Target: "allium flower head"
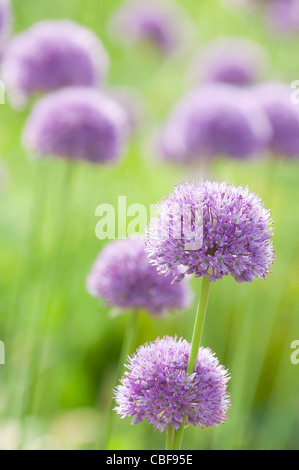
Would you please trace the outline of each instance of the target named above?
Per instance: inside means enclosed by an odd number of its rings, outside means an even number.
[[[290,33],[299,32],[299,5],[298,0],[270,0],[266,2],[266,17],[269,24],[272,29],[276,31],[284,34],[285,33],[289,34]]]
[[[121,107],[113,99],[94,89],[82,87],[70,87],[51,94],[41,99],[35,106],[25,126],[23,137],[24,145],[29,151],[42,156],[54,156],[75,159],[83,159],[95,163],[112,163],[120,158],[128,132],[127,116]]]
[[[7,41],[10,35],[12,27],[12,15],[11,4],[10,0],[0,0],[0,56],[1,58]]]
[[[272,127],[272,137],[269,143],[269,147],[275,154],[293,157],[299,157],[299,105],[291,102],[291,91],[290,87],[282,83],[268,83],[257,87],[254,90],[256,96],[268,117]]]
[[[264,206],[259,196],[240,186],[236,187],[228,184],[208,181],[204,183],[190,184],[185,183],[176,187],[172,193],[157,205],[157,217],[153,218],[147,230],[146,243],[146,250],[152,264],[156,266],[159,271],[168,275],[178,269],[180,265],[185,266],[185,274],[193,274],[197,277],[208,276],[212,282],[230,274],[240,283],[251,282],[256,278],[264,279],[274,261],[274,255],[273,246],[269,239],[273,236],[270,212]],[[185,276],[181,273],[176,279],[180,280]]]
[[[149,264],[144,248],[145,248],[144,241],[140,239],[136,240],[129,239],[127,240],[118,240],[111,243],[102,251],[97,259],[87,280],[87,289],[93,295],[104,299],[108,305],[115,306],[123,310],[132,309],[144,309],[154,315],[160,316],[168,310],[187,308],[190,304],[192,297],[188,286],[185,282],[179,289],[177,285],[171,284],[172,279],[158,274],[156,268]]]
[[[186,340],[168,337],[158,339],[153,343],[146,344],[140,347],[134,355],[128,358],[127,370],[120,384],[116,389],[115,399],[118,406],[114,410],[123,417],[133,417],[132,424],[136,424],[144,420],[161,432],[171,424],[177,431],[185,413],[187,417],[186,424],[192,424],[203,428],[218,425],[225,421],[230,402],[227,390],[227,385],[229,378],[227,371],[219,363],[213,352],[207,348],[199,348],[194,374],[190,374],[186,372],[190,350],[190,345]]]
[[[181,163],[187,163],[200,157],[227,156],[238,158],[245,158],[251,156],[264,149],[271,137],[271,127],[266,115],[256,99],[250,92],[239,88],[221,84],[206,86],[192,92],[178,103],[165,124],[160,141],[161,154],[164,159]]]
[[[196,81],[202,80],[206,82],[221,82],[239,86],[249,85],[259,80],[263,74],[267,60],[263,49],[258,44],[246,39],[235,37],[231,37],[216,40],[206,46],[195,60],[192,69],[191,73]]]
[[[266,22],[273,32],[281,34],[287,34],[298,33],[299,29],[299,7],[298,0],[222,0],[227,4],[236,6],[245,7],[250,11],[260,10],[265,19]]]
[[[167,55],[175,54],[185,44],[187,37],[192,29],[191,25],[186,16],[185,11],[172,3],[165,0],[129,0],[123,5],[119,9],[112,18],[111,25],[114,35],[118,37],[121,42],[129,46],[134,43],[141,41],[146,40],[155,45],[158,50]]]
[[[12,40],[6,51],[2,69],[2,76],[10,94],[12,103],[17,106],[23,105],[32,94],[39,93],[44,93],[68,86],[96,86],[102,82],[107,73],[108,65],[108,57],[99,39],[89,30],[80,25],[68,20],[60,21],[43,21],[38,23]]]

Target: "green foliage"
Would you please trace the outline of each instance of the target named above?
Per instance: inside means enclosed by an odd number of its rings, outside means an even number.
[[[118,195],[126,195],[129,203],[143,203],[147,208],[168,193],[178,181],[202,177],[185,169],[169,167],[150,161],[144,149],[144,141],[151,126],[163,118],[186,89],[185,70],[192,55],[174,63],[162,63],[157,56],[146,56],[137,48],[127,52],[111,41],[105,24],[119,1],[97,0],[14,0],[15,30],[19,31],[44,18],[70,18],[92,28],[101,37],[111,56],[111,84],[134,86],[146,97],[149,115],[148,129],[132,142],[122,162],[117,167],[105,168],[81,164],[74,166],[67,186],[68,164],[60,161],[35,162],[29,159],[20,143],[21,131],[28,111],[15,112],[7,105],[1,106],[0,156],[6,168],[6,177],[0,193],[0,240],[1,262],[0,285],[0,338],[6,344],[6,366],[0,366],[0,447],[22,446],[26,448],[93,448],[103,432],[124,331],[127,320],[126,315],[111,319],[108,309],[85,291],[85,280],[92,263],[104,244],[95,238],[95,207],[102,202],[116,204]],[[212,285],[203,344],[212,348],[231,374],[232,407],[226,423],[217,429],[186,429],[184,448],[197,449],[244,448],[265,449],[298,448],[298,366],[290,364],[291,342],[299,338],[298,294],[299,246],[298,192],[299,162],[257,160],[249,162],[219,160],[211,170],[211,177],[249,186],[252,191],[258,192],[273,212],[277,260],[271,275],[264,281],[257,281],[251,285],[240,285],[228,278]],[[184,0],[184,4],[191,14],[198,31],[198,47],[216,36],[240,34],[256,40],[266,48],[270,57],[269,79],[280,78],[290,82],[299,78],[297,55],[299,39],[278,38],[268,32],[260,18],[227,11],[216,1]],[[195,303],[190,311],[176,317],[171,314],[161,321],[142,314],[139,319],[137,345],[165,334],[183,336],[190,341],[195,313]],[[163,448],[164,438],[144,423],[134,426],[118,418],[110,447],[118,449]],[[200,283],[193,279],[194,292],[199,293]]]

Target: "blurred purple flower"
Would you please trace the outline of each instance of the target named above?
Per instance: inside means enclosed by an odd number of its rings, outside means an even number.
[[[12,13],[11,4],[10,0],[0,0],[0,58],[1,58],[4,51],[4,47],[5,47],[11,33],[12,25]]]
[[[67,20],[61,21],[43,21],[38,23],[12,40],[5,53],[2,69],[2,75],[11,97],[12,104],[16,106],[23,106],[32,94],[49,92],[67,86],[96,86],[104,80],[108,69],[108,57],[99,39],[89,30],[80,25]]]
[[[152,264],[156,266],[160,272],[168,275],[172,273],[176,277],[176,270],[181,266],[186,267],[186,274],[193,274],[197,277],[209,276],[211,281],[219,280],[226,275],[232,275],[238,283],[251,282],[256,278],[264,279],[274,261],[273,243],[269,240],[273,236],[271,215],[257,195],[249,192],[248,188],[237,187],[224,183],[212,182],[208,181],[204,183],[190,184],[185,183],[175,187],[174,191],[157,205],[157,217],[152,220],[147,230],[146,241],[146,251]],[[183,214],[187,207],[191,213],[187,229],[178,213]],[[192,250],[187,246],[193,231],[197,245]],[[177,280],[181,279],[184,275],[180,275]]]
[[[188,41],[188,37],[192,34],[193,29],[191,23],[184,10],[177,4],[163,0],[129,0],[116,11],[111,21],[111,29],[120,42],[129,46],[139,41],[146,40],[153,44],[163,53],[167,55],[171,55],[182,49]]]
[[[23,143],[28,150],[41,156],[54,156],[75,159],[83,159],[95,163],[113,163],[119,159],[123,151],[127,139],[128,129],[127,118],[123,110],[113,99],[94,89],[82,87],[70,87],[53,93],[41,99],[35,106],[25,126],[23,134]]]
[[[277,83],[267,83],[259,86],[254,89],[254,92],[261,105],[265,111],[270,121],[273,131],[271,140],[269,144],[270,150],[276,154],[291,157],[299,157],[299,105],[293,104],[291,101],[291,90],[289,86],[279,82]]]
[[[160,140],[160,154],[166,160],[182,163],[187,163],[200,157],[227,156],[242,158],[250,157],[265,148],[271,138],[271,128],[266,115],[253,95],[249,91],[227,85],[220,84],[203,87],[190,93],[178,103],[168,119],[161,133]]]
[[[158,274],[156,268],[150,265],[144,250],[145,246],[143,240],[139,239],[135,240],[131,239],[125,240],[118,240],[111,243],[102,251],[97,259],[87,280],[87,289],[91,295],[104,299],[108,305],[118,307],[124,310],[133,309],[144,309],[151,314],[161,316],[168,310],[188,308],[191,302],[192,298],[191,292],[188,285],[184,282],[178,289],[178,285],[171,284],[171,279]]]
[[[269,26],[274,32],[283,34],[298,33],[299,31],[299,5],[298,0],[223,0],[224,3],[235,6],[247,7],[248,11],[252,10],[259,9],[265,18],[265,20]]]
[[[252,41],[238,37],[232,37],[214,40],[206,46],[195,60],[191,72],[191,78],[197,82],[201,80],[208,82],[221,82],[239,86],[249,85],[259,80],[263,74],[267,60],[264,50],[257,44]]]
[[[116,388],[115,399],[118,406],[114,410],[124,418],[133,417],[132,424],[136,424],[144,420],[149,424],[153,424],[155,429],[162,432],[171,425],[177,430],[185,413],[187,417],[186,423],[203,428],[221,424],[226,420],[226,416],[230,403],[227,387],[229,377],[227,372],[209,348],[199,348],[194,374],[189,375],[186,371],[190,352],[190,345],[186,340],[168,337],[159,338],[154,342],[141,346],[133,356],[129,357],[126,371],[120,385]]]
[[[266,10],[266,14],[267,20],[269,24],[272,29],[279,32],[288,34],[294,32],[299,32],[299,4],[298,0],[272,0],[264,3],[268,4],[267,5]]]

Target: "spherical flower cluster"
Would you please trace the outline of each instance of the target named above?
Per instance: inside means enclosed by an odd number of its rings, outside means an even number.
[[[272,152],[276,154],[291,157],[299,157],[299,105],[291,102],[291,91],[290,87],[282,83],[266,83],[255,88],[255,94],[260,103],[267,115],[272,127],[272,137],[269,143],[269,147]],[[297,100],[298,96],[295,97]]]
[[[252,156],[266,147],[271,137],[271,127],[266,115],[256,99],[249,91],[227,85],[211,85],[203,87],[188,94],[183,100],[178,103],[165,124],[161,134],[160,143],[161,156],[166,160],[182,163],[187,163],[200,157],[209,158],[216,156],[229,156],[237,158],[244,158]]]
[[[152,44],[165,55],[172,55],[182,48],[187,41],[187,38],[192,30],[191,24],[187,18],[185,11],[172,3],[165,0],[130,0],[119,8],[111,20],[111,28],[114,35],[118,38],[121,43],[125,43],[129,46],[137,42],[143,41],[147,41]]]
[[[299,5],[297,0],[223,0],[226,4],[236,6],[246,7],[250,10],[254,10],[259,9],[264,17],[266,22],[273,32],[284,34],[297,33],[299,30]]]
[[[252,41],[246,39],[235,37],[218,39],[208,44],[196,58],[192,67],[191,74],[196,81],[202,80],[206,82],[221,82],[239,86],[249,85],[260,79],[263,74],[267,60],[264,50],[257,44]]]
[[[12,15],[11,4],[10,0],[0,0],[0,56],[1,58],[4,51],[4,48],[11,33],[12,25]]]
[[[186,274],[193,274],[197,277],[208,276],[212,282],[230,274],[240,283],[251,282],[256,278],[264,279],[274,261],[274,252],[271,240],[272,235],[272,224],[270,212],[266,209],[258,196],[242,186],[236,187],[228,184],[208,181],[204,183],[190,184],[185,183],[176,187],[172,193],[157,205],[157,217],[153,218],[147,230],[146,249],[151,263],[157,267],[159,271],[168,275],[175,272],[180,265],[184,266]],[[181,273],[176,280],[180,280],[185,276]]]
[[[299,31],[299,4],[297,0],[272,0],[266,2],[266,17],[269,24],[272,29],[278,32],[285,33],[289,34],[290,33]]]
[[[43,21],[36,24],[28,30],[15,37],[7,47],[2,68],[2,75],[11,97],[12,105],[19,106],[25,104],[29,97],[36,93],[44,93],[68,86],[96,86],[103,82],[108,70],[108,57],[99,39],[89,30],[80,25],[68,20],[60,21]]]
[[[109,305],[118,307],[123,310],[132,309],[144,309],[149,313],[160,316],[168,310],[187,308],[190,305],[192,297],[188,284],[184,283],[178,288],[178,284],[171,284],[172,279],[158,274],[156,268],[149,264],[144,248],[145,248],[144,241],[140,239],[134,240],[128,239],[126,240],[118,240],[111,243],[102,251],[97,259],[87,280],[87,289],[93,295],[104,299]]]
[[[51,94],[43,98],[36,104],[25,126],[23,134],[23,141],[25,146],[29,151],[42,156],[54,156],[75,159],[83,159],[95,163],[112,163],[119,159],[123,151],[124,145],[127,139],[128,129],[127,117],[124,111],[113,99],[94,89],[82,87],[70,87]]]
[[[190,350],[190,345],[186,340],[168,337],[158,339],[153,343],[146,344],[140,347],[134,355],[128,358],[127,371],[115,392],[115,399],[118,406],[114,410],[123,417],[133,417],[132,424],[136,424],[144,420],[153,425],[155,429],[161,432],[171,424],[177,431],[185,413],[187,417],[186,423],[203,428],[218,425],[225,421],[230,402],[227,390],[227,385],[229,378],[227,371],[219,363],[213,352],[207,348],[199,348],[194,374],[190,374],[186,372]]]

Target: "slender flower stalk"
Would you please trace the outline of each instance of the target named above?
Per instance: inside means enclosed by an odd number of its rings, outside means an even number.
[[[20,292],[28,291],[33,278],[37,278],[40,267],[39,252],[39,233],[44,221],[43,214],[51,180],[49,169],[44,164],[32,167],[32,191],[30,207],[30,212],[28,215],[29,224],[27,238],[24,242],[24,256],[25,260],[19,268],[19,272],[16,278],[14,293],[7,321],[6,336],[8,342],[13,345],[19,343],[21,337],[25,337],[29,338],[30,332],[29,318],[32,323],[32,316],[21,314],[24,309],[24,305],[20,301],[23,297]],[[25,384],[28,377],[28,365],[22,362],[27,356],[20,351],[20,357],[15,371],[9,375],[8,388],[10,392],[8,397],[7,408],[8,416],[18,417],[22,415],[23,404],[26,386]],[[33,343],[27,340],[28,345]],[[15,365],[11,363],[11,369]]]
[[[203,277],[200,297],[199,301],[195,320],[190,354],[187,371],[189,374],[193,374],[196,363],[198,352],[201,342],[205,320],[210,290],[210,280],[208,276]]]
[[[57,286],[62,281],[60,268],[66,234],[68,229],[69,217],[73,183],[75,178],[75,164],[69,160],[65,166],[60,182],[59,193],[59,197],[54,201],[55,223],[52,223],[53,229],[49,235],[54,251],[48,263],[41,265],[40,271],[41,279],[44,279],[41,285],[41,301],[34,314],[37,318],[33,324],[32,338],[30,342],[33,345],[31,353],[31,365],[30,369],[31,375],[31,381],[28,387],[28,403],[24,410],[32,414],[32,415],[38,412],[42,396],[40,375],[44,367],[45,355],[45,351],[47,351],[47,339],[49,331],[51,315],[51,309],[49,310],[54,292]],[[53,191],[51,187],[50,196],[54,199]],[[44,294],[44,285],[47,284],[47,290]],[[37,334],[38,330],[41,333]]]
[[[60,176],[57,168],[49,164],[41,164],[36,169],[35,175],[37,186],[33,194],[34,206],[32,211],[31,230],[27,251],[28,262],[24,268],[22,279],[25,284],[28,296],[26,305],[18,306],[16,313],[18,317],[18,328],[11,340],[16,345],[21,345],[16,350],[16,358],[12,367],[16,367],[11,373],[11,380],[9,384],[8,413],[16,419],[21,419],[30,414],[33,415],[37,410],[40,403],[41,393],[41,380],[40,373],[45,363],[45,358],[47,331],[50,314],[49,307],[52,303],[55,287],[61,280],[59,267],[62,253],[62,247],[68,220],[68,203],[70,196],[70,185],[73,180],[73,164],[63,165],[63,171]],[[51,219],[51,230],[47,232],[47,240],[52,247],[58,247],[54,254],[51,250],[50,259],[41,258],[39,248],[43,241],[43,234]],[[26,429],[24,426],[20,440],[20,449],[26,439]],[[34,279],[34,288],[29,289],[27,281],[30,272],[30,280]],[[51,200],[51,213],[48,205]],[[53,212],[56,216],[53,220]],[[22,315],[19,314],[22,307]]]
[[[174,434],[174,429],[171,423],[166,431],[166,441],[165,450],[172,450],[173,448]]]
[[[210,281],[209,276],[204,276],[202,282],[201,290],[194,326],[191,347],[187,370],[187,374],[193,374],[196,364],[199,349],[201,342],[205,320],[210,290]],[[182,442],[186,419],[186,415],[185,415],[182,422],[179,427],[178,431],[175,433],[173,441],[173,450],[180,450]]]
[[[125,361],[128,355],[132,353],[137,334],[138,318],[138,310],[136,309],[130,314],[130,318],[127,325],[120,355],[118,363],[115,382],[115,387],[123,373]],[[105,449],[109,449],[109,445],[111,437],[113,431],[115,414],[113,412],[113,401],[112,398],[109,409],[109,413],[106,425],[102,448]]]
[[[37,273],[38,277],[41,281],[38,285],[39,296],[39,300],[31,313],[30,323],[26,334],[29,339],[27,343],[31,345],[25,379],[22,387],[24,399],[20,412],[20,416],[24,416],[27,414],[35,414],[39,408],[41,397],[41,384],[40,375],[44,365],[47,343],[48,331],[50,324],[50,312],[49,307],[51,303],[57,284],[61,281],[60,268],[61,259],[63,255],[64,242],[69,220],[68,216],[73,184],[75,174],[73,162],[67,162],[63,169],[59,184],[58,197],[55,199],[53,192],[54,188],[49,185],[47,197],[53,199],[53,205],[55,216],[54,222],[51,223],[52,231],[47,235],[55,251],[51,253],[50,258],[46,264],[43,260],[39,264]],[[47,214],[44,224],[50,223],[48,217],[53,217],[53,214]],[[42,233],[43,226],[40,230],[40,238]]]

